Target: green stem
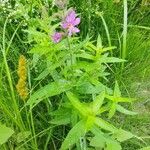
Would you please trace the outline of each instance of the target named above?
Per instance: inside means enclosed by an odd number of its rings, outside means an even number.
[[[32,129],[32,133],[34,138],[32,139],[34,139],[35,149],[36,150],[38,150],[38,147],[36,139],[36,135],[35,130],[33,117],[32,110],[30,112],[31,123]]]
[[[67,38],[68,46],[69,48],[71,61],[71,66],[73,63],[73,53],[71,49],[71,46],[70,41],[68,36]]]
[[[126,59],[127,51],[127,25],[128,15],[127,11],[128,13],[127,0],[124,0],[124,17],[123,32],[123,40],[122,55],[122,59]],[[125,69],[124,68],[124,62],[122,62],[122,65],[121,70]]]
[[[5,35],[6,27],[8,20],[8,18],[7,18],[4,25],[3,34],[3,45],[2,52],[4,64],[6,71],[6,75],[8,79],[8,83],[10,88],[10,91],[13,102],[14,108],[16,115],[18,118],[18,120],[22,126],[22,131],[24,129],[24,125],[21,117],[17,103],[15,98],[15,94],[13,86],[13,84],[10,71],[8,65],[6,56],[5,45]]]

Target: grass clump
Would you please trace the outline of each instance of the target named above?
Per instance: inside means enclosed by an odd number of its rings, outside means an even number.
[[[2,17],[0,21],[0,50],[0,57],[1,61],[0,66],[0,126],[0,142],[1,148],[5,150],[10,149],[45,150],[52,149],[57,150],[74,149],[81,150],[92,149],[119,150],[123,149],[136,150],[150,145],[149,136],[149,75],[150,67],[146,64],[149,64],[149,31],[148,22],[149,11],[147,7],[147,1],[125,1],[116,1],[112,0],[98,1],[85,0],[81,1],[77,0],[71,1],[61,0],[49,1],[43,0],[29,2],[31,1],[23,1],[1,2],[0,13]],[[8,133],[3,132],[2,129],[8,130]],[[135,98],[139,99],[135,101]]]

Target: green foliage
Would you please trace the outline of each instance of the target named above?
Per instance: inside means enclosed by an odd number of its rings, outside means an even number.
[[[148,147],[145,147],[139,150],[149,150],[150,149],[149,145]]]
[[[29,131],[23,131],[25,132],[21,132],[17,134],[17,139],[16,137],[17,143],[20,143],[26,140],[31,134],[31,132]]]
[[[14,132],[11,128],[9,128],[4,125],[0,124],[0,145],[1,145],[8,141],[8,140],[12,135]]]
[[[117,103],[124,102],[132,102],[133,99],[121,97],[121,93],[117,82],[116,82],[113,94],[112,96],[112,90],[102,83],[103,78],[107,80],[107,72],[105,71],[107,68],[107,63],[111,64],[112,63],[124,62],[124,60],[114,57],[109,57],[109,52],[116,48],[115,46],[105,47],[102,44],[102,40],[99,34],[95,45],[88,36],[85,40],[81,41],[77,38],[71,37],[63,38],[61,42],[57,43],[53,43],[51,39],[48,38],[48,34],[43,25],[39,24],[35,24],[32,30],[25,31],[29,33],[29,40],[36,43],[30,51],[33,55],[37,55],[39,59],[34,66],[38,66],[38,61],[45,57],[44,64],[49,64],[45,70],[35,79],[40,81],[48,76],[51,80],[49,84],[43,87],[38,90],[32,94],[27,102],[27,105],[30,105],[31,110],[40,102],[45,99],[54,96],[62,97],[63,101],[58,110],[57,110],[50,114],[53,118],[50,122],[51,124],[60,125],[65,125],[70,124],[72,129],[69,132],[61,146],[61,150],[67,149],[75,144],[78,148],[78,141],[90,131],[97,126],[104,135],[106,131],[113,135],[119,130],[104,119],[100,117],[103,114],[109,113],[108,117],[109,119],[113,117],[118,109],[122,112],[126,112],[126,114],[132,114],[125,109],[121,109],[122,107]],[[116,140],[117,133],[115,139],[109,140],[113,137],[109,136],[105,137],[106,149],[111,149],[114,147],[121,149],[120,143]],[[46,21],[42,18],[39,22],[43,22],[49,25],[49,28],[54,29],[58,27],[47,23],[47,18]],[[127,140],[133,136],[130,136],[125,131]],[[118,134],[118,139],[122,142],[121,138]],[[72,119],[74,116],[76,119],[74,122]],[[49,20],[54,20],[51,16]],[[65,92],[67,97],[63,96]],[[37,28],[41,30],[42,31],[37,31]],[[49,33],[53,33],[50,30]]]
[[[59,149],[63,150],[68,149],[85,149],[89,150],[102,149],[107,150],[138,149],[144,146],[143,150],[150,148],[146,146],[150,143],[144,143],[143,139],[149,142],[147,137],[143,137],[144,133],[148,134],[149,123],[144,124],[143,118],[139,121],[135,115],[140,115],[140,112],[132,111],[127,109],[136,99],[126,97],[125,91],[129,90],[125,86],[123,82],[127,82],[128,88],[137,77],[143,78],[149,75],[149,70],[148,66],[150,58],[149,51],[149,29],[148,25],[149,21],[149,8],[145,6],[146,2],[138,0],[121,1],[111,0],[74,0],[60,8],[56,7],[63,1],[59,0],[46,0],[34,1],[25,0],[19,1],[0,2],[0,12],[1,16],[0,23],[0,60],[0,78],[2,82],[0,82],[0,121],[6,123],[10,128],[0,124],[0,145],[2,145],[2,149],[34,149]],[[18,80],[16,74],[18,55],[24,54],[28,59],[28,75],[29,99],[24,102],[20,101],[19,97],[15,89],[15,85]],[[81,18],[80,33],[78,37],[74,36],[67,36],[67,31],[62,29],[61,22],[69,7],[73,7]],[[56,43],[52,40],[52,36],[55,31],[63,32],[63,37],[60,42]],[[124,70],[120,71],[120,63],[124,64]],[[123,114],[130,115],[130,119],[124,117]],[[137,123],[143,123],[143,127],[141,124],[137,127]],[[142,138],[133,134],[139,134]],[[120,82],[121,77],[125,78]],[[141,130],[140,135],[137,130]],[[132,89],[129,92],[134,93]],[[124,10],[124,19],[123,16],[123,8]]]
[[[67,149],[77,142],[78,142],[78,141],[81,137],[85,135],[86,131],[84,124],[85,124],[83,120],[82,120],[75,125],[74,126],[69,132],[67,136],[62,144],[61,148],[59,149],[62,150],[66,150]]]

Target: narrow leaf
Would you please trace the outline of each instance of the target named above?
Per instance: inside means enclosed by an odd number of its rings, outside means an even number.
[[[29,131],[24,131],[17,134],[17,143],[20,143],[26,140],[31,134],[31,132]]]
[[[76,109],[84,116],[86,116],[91,113],[90,110],[91,109],[87,109],[89,108],[85,106],[87,105],[85,105],[79,101],[79,99],[71,92],[66,92],[67,96],[71,103],[74,107]]]
[[[120,129],[115,133],[114,133],[113,137],[117,139],[118,141],[122,142],[129,139],[134,137],[134,135],[130,132],[126,131],[122,129]]]
[[[97,47],[98,49],[102,49],[102,40],[100,36],[101,35],[98,35],[97,42]]]
[[[102,49],[103,53],[104,52],[115,49],[117,48],[114,46],[110,46],[112,47],[107,47]]]
[[[102,92],[97,96],[93,102],[92,108],[94,113],[96,114],[99,110],[103,103],[105,95],[105,92],[104,91]]]
[[[117,104],[117,109],[116,107],[117,111],[118,111],[125,114],[130,115],[137,115],[139,113],[131,111],[130,111],[126,109],[120,105]]]
[[[67,136],[61,146],[60,150],[65,150],[69,149],[69,147],[76,143],[80,138],[81,137],[85,135],[86,131],[85,126],[85,122],[82,120],[76,124],[69,132]]]
[[[100,57],[100,62],[103,63],[112,63],[125,62],[125,60],[113,57],[102,57],[101,59]]]
[[[11,128],[9,128],[4,125],[0,124],[0,145],[5,144],[3,143],[7,142],[7,140],[11,137],[14,132]]]
[[[122,150],[121,146],[119,142],[109,142],[111,141],[107,142],[107,146],[105,150]]]
[[[150,146],[146,147],[139,149],[140,150],[150,150]]]
[[[114,97],[121,97],[121,92],[119,88],[118,82],[116,80],[114,90]]]
[[[114,101],[110,108],[110,110],[108,116],[109,119],[113,117],[116,111],[116,106],[117,106],[115,102]]]
[[[108,131],[113,132],[114,132],[118,129],[116,128],[111,124],[100,118],[96,117],[95,120],[95,124],[101,128]]]
[[[29,105],[33,108],[35,106],[44,99],[48,98],[49,97],[61,94],[61,93],[66,91],[70,89],[72,87],[70,83],[70,82],[63,80],[61,80],[57,82],[53,82],[41,88],[33,94],[31,96],[27,102],[26,106],[27,105]]]

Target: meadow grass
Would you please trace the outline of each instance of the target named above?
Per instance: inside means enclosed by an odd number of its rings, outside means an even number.
[[[110,53],[112,56],[116,56],[127,60],[127,62],[123,62],[121,66],[119,65],[109,66],[112,70],[110,79],[113,80],[107,85],[114,85],[114,79],[118,79],[124,94],[138,99],[136,103],[131,105],[135,110],[139,109],[143,112],[137,116],[129,117],[124,117],[119,114],[112,121],[119,126],[122,120],[122,127],[140,136],[147,137],[145,138],[146,144],[140,141],[136,141],[135,139],[127,141],[123,145],[123,150],[135,150],[150,145],[149,134],[150,125],[149,118],[150,109],[149,104],[149,89],[148,82],[149,84],[150,62],[150,38],[149,18],[150,10],[145,5],[143,6],[140,0],[134,1],[132,0],[128,1],[126,0],[115,3],[109,0],[101,1],[81,0],[70,0],[69,6],[74,8],[78,11],[82,21],[80,25],[81,34],[80,38],[84,39],[87,35],[92,36],[92,40],[95,42],[100,33],[104,46],[117,46],[117,49]],[[27,37],[23,31],[21,30],[27,27],[22,26],[24,19],[21,15],[19,19],[14,16],[11,18],[18,19],[20,23],[9,22],[8,16],[2,11],[3,16],[0,21],[0,50],[0,61],[1,59],[0,68],[0,114],[1,112],[0,122],[5,124],[9,127],[14,129],[16,133],[10,139],[7,143],[1,146],[3,150],[15,149],[15,144],[17,143],[17,149],[19,150],[22,148],[27,149],[42,149],[46,150],[51,149],[57,150],[66,136],[71,127],[63,126],[58,127],[48,123],[51,119],[52,111],[61,106],[62,102],[65,98],[59,96],[53,97],[53,101],[47,98],[41,103],[33,109],[30,110],[19,97],[15,87],[18,79],[17,75],[18,59],[21,54],[24,54],[27,58],[29,62],[28,71],[28,83],[30,90],[29,95],[32,95],[33,91],[39,87],[42,87],[49,82],[49,78],[46,78],[38,82],[33,79],[39,74],[37,70],[42,70],[45,65],[44,63],[40,62],[39,68],[30,68],[30,59],[31,55],[26,52],[33,46],[27,43]],[[32,13],[32,9],[38,4],[35,2],[29,3],[25,0],[22,4],[29,8],[28,12],[30,17],[36,17],[36,12]],[[40,1],[40,5],[46,6],[53,11],[51,1]],[[25,133],[22,135],[23,140],[19,143],[16,142],[19,135],[19,133]],[[27,131],[31,132],[29,136],[25,137]],[[82,147],[80,141],[78,148]],[[35,63],[36,61],[36,55],[35,57]]]

